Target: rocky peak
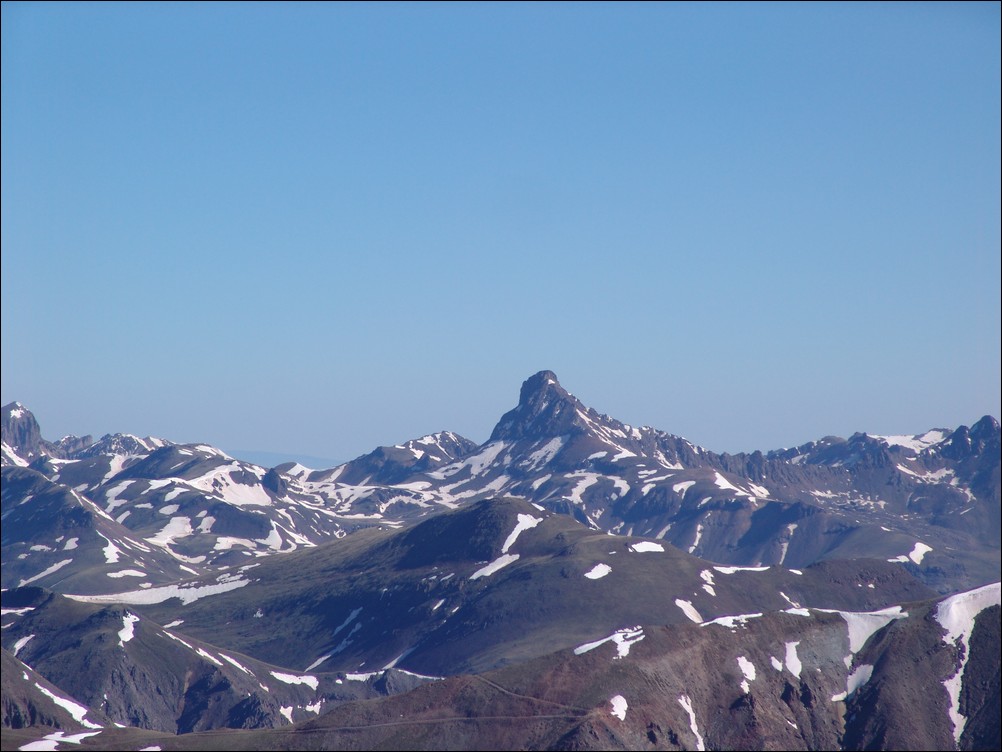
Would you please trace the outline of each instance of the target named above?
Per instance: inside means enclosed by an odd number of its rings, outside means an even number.
[[[490,437],[490,441],[505,440],[534,439],[561,436],[586,430],[587,425],[581,414],[587,410],[577,399],[563,388],[552,371],[544,370],[533,375],[523,383],[520,392],[519,404],[501,418]]]
[[[985,415],[972,426],[970,433],[972,439],[984,445],[993,440],[998,440],[1000,433],[1000,424],[995,418],[989,415]]]
[[[66,435],[53,444],[67,457],[74,458],[80,453],[84,451],[94,444],[93,436],[89,434],[81,437],[73,435]]]
[[[98,441],[85,446],[77,453],[80,458],[105,454],[110,455],[123,455],[130,456],[147,455],[168,443],[164,440],[153,437],[142,438],[129,434],[116,433],[118,434],[106,434]]]
[[[30,461],[45,453],[38,423],[32,413],[19,402],[13,402],[3,407],[0,416],[2,420],[2,441],[22,459]]]
[[[944,456],[952,459],[961,460],[971,456],[984,453],[988,447],[994,444],[996,448],[994,456],[997,460],[997,449],[1000,439],[1000,428],[999,423],[993,416],[985,415],[970,428],[964,425],[960,426],[943,444],[941,452]]]
[[[548,370],[543,370],[529,377],[521,386],[519,403],[520,405],[532,403],[548,397],[553,398],[567,398],[571,396],[560,384],[555,373]]]

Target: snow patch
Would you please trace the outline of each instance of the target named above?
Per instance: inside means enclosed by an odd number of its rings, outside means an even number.
[[[346,673],[345,676],[348,681],[367,681],[372,678],[377,677],[383,674],[383,670],[379,671],[364,673]]]
[[[795,676],[799,679],[802,671],[802,664],[797,653],[797,646],[801,643],[798,641],[793,642],[786,642],[785,647],[786,651],[785,656],[785,664],[787,669]]]
[[[51,751],[59,749],[59,744],[64,743],[80,745],[84,739],[102,733],[100,731],[82,732],[67,735],[64,731],[57,731],[49,734],[39,740],[18,747],[18,750],[28,752],[36,752]]]
[[[658,543],[647,541],[643,541],[636,543],[629,546],[629,550],[633,552],[664,552],[665,550],[664,546]]]
[[[747,492],[735,486],[725,479],[719,472],[715,472],[714,484],[723,490],[731,490],[740,495],[746,495]]]
[[[681,599],[675,599],[674,604],[682,610],[686,617],[696,623],[702,623],[703,621],[701,616],[690,601]]]
[[[622,721],[625,719],[628,708],[628,704],[625,698],[621,695],[616,695],[609,699],[611,706],[610,714],[618,718]]]
[[[750,689],[749,682],[756,680],[756,669],[753,663],[744,656],[738,656],[736,660],[741,671],[744,676],[744,680],[740,684],[745,694],[749,693]]]
[[[76,722],[87,728],[96,729],[104,728],[101,725],[90,722],[85,717],[88,709],[72,700],[56,695],[36,682],[35,686],[44,694],[70,714]]]
[[[673,484],[672,489],[676,494],[680,494],[684,497],[689,488],[690,488],[697,482],[693,480],[689,480]]]
[[[26,644],[32,640],[35,636],[33,633],[24,637],[18,639],[15,643],[13,647],[13,655],[16,657],[18,653]]]
[[[142,571],[131,569],[126,569],[112,572],[105,573],[110,578],[120,578],[128,576],[131,577],[137,577],[144,578],[148,575]]]
[[[697,526],[694,539],[692,545],[688,548],[688,552],[691,554],[695,552],[695,550],[699,544],[703,530],[703,524],[698,522]]]
[[[862,686],[870,680],[874,666],[869,664],[863,664],[850,673],[847,679],[847,686],[846,691],[832,696],[831,701],[835,702],[840,701],[845,701],[850,697]]]
[[[223,665],[222,662],[201,648],[196,649],[196,653],[200,656],[208,660],[214,664],[221,667]]]
[[[892,563],[906,563],[910,560],[917,565],[921,564],[925,554],[933,550],[931,547],[921,542],[917,541],[910,553],[887,559]]]
[[[118,633],[120,641],[120,646],[124,646],[124,644],[134,638],[134,626],[139,621],[139,617],[130,613],[126,613],[123,618],[123,627]]]
[[[501,550],[502,554],[506,554],[510,548],[515,542],[521,533],[536,526],[543,521],[542,518],[537,518],[527,514],[518,514],[517,523],[515,528],[506,539]]]
[[[593,473],[576,473],[573,475],[580,475],[584,476],[571,491],[568,496],[569,500],[576,504],[580,505],[584,503],[581,495],[585,490],[599,481],[600,476]]]
[[[708,569],[705,569],[700,572],[700,576],[708,586],[714,586],[714,576],[712,571]]]
[[[609,574],[612,570],[611,566],[604,563],[598,563],[590,570],[584,574],[584,577],[594,580],[599,579]]]
[[[847,668],[851,665],[853,656],[862,649],[871,636],[892,621],[907,617],[908,613],[902,610],[900,606],[894,606],[889,608],[871,612],[848,612],[829,609],[816,609],[816,610],[829,613],[838,613],[847,623],[850,654],[843,659]]]
[[[36,581],[52,574],[73,561],[72,559],[69,559],[60,561],[37,574],[29,578],[20,580],[18,587],[21,587]]]
[[[182,605],[187,605],[202,598],[230,591],[251,584],[248,580],[237,579],[218,584],[184,588],[178,585],[171,585],[115,594],[99,595],[81,595],[65,594],[65,597],[81,602],[100,603],[116,603],[136,605],[148,605],[160,603],[175,597],[181,600]]]
[[[748,620],[761,617],[763,613],[751,613],[748,614],[724,616],[702,623],[701,626],[716,625],[724,626],[733,630],[740,626],[742,627],[746,626]]]
[[[603,639],[581,645],[574,649],[574,655],[581,655],[592,650],[607,642],[611,641],[615,643],[617,648],[617,654],[616,658],[622,658],[629,654],[630,648],[633,643],[643,640],[645,636],[641,626],[637,626],[632,628],[626,628],[618,630],[611,635]]]
[[[144,539],[152,544],[162,547],[166,547],[172,544],[176,538],[191,536],[194,532],[190,519],[186,517],[173,517],[163,529],[153,537]]]
[[[491,575],[495,573],[504,567],[518,560],[519,554],[504,554],[478,570],[470,576],[470,580],[474,580]]]
[[[252,672],[237,661],[233,658],[224,653],[220,652],[219,654],[221,658],[235,667],[244,673],[253,676]]]
[[[889,446],[900,446],[910,449],[916,453],[920,452],[929,447],[941,442],[947,437],[948,433],[938,429],[929,431],[922,435],[908,436],[903,435],[881,436],[875,435],[871,438],[881,440]]]
[[[316,691],[319,683],[316,677],[309,675],[300,676],[278,672],[270,671],[270,675],[283,682],[292,685],[304,684]]]
[[[551,461],[560,450],[567,439],[558,437],[552,439],[539,449],[529,455],[522,464],[532,469],[534,469]]]

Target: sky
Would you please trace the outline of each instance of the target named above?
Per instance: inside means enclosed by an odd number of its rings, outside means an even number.
[[[2,272],[0,276],[2,404],[18,400],[34,411],[45,437],[123,432],[251,450],[342,460],[442,429],[484,442],[529,375],[548,368],[586,404],[632,425],[651,425],[720,452],[788,447],[828,435],[919,433],[1000,416],[1000,171],[1000,7],[999,3],[557,4],[113,4],[2,3]]]

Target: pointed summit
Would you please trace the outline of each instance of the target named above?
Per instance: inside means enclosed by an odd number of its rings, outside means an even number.
[[[4,465],[8,464],[7,459],[12,464],[22,464],[13,459],[15,455],[26,464],[45,453],[39,427],[34,415],[23,405],[19,402],[13,402],[0,408],[0,428],[2,428],[2,442],[4,446]]]
[[[544,370],[536,373],[523,382],[520,392],[519,404],[523,405],[535,400],[548,393],[561,398],[572,397],[560,384],[555,373],[549,370]]]
[[[501,417],[489,440],[506,440],[533,439],[565,435],[583,430],[586,425],[579,414],[586,409],[577,399],[563,388],[552,371],[542,370],[529,378],[522,384],[518,406]]]

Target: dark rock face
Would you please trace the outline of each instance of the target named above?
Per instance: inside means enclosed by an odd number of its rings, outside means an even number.
[[[79,457],[84,456],[84,452],[90,448],[94,443],[92,435],[87,435],[82,437],[72,436],[65,436],[53,444],[58,448],[60,453],[58,456],[65,457]]]
[[[1002,705],[1000,694],[1000,667],[998,658],[1002,649],[1002,639],[1000,635],[1002,620],[1002,610],[996,604],[978,614],[970,640],[970,656],[964,673],[960,701],[960,712],[968,719],[960,739],[959,748],[965,750],[998,750],[1002,744],[1001,720],[999,709]]]
[[[52,446],[42,439],[39,426],[33,414],[17,401],[3,407],[0,411],[0,427],[3,443],[14,450],[20,457],[28,462],[40,456],[48,454],[52,451]],[[57,451],[56,457],[62,454]]]
[[[270,469],[264,476],[261,481],[263,487],[277,496],[284,496],[288,491],[288,482],[274,469]]]
[[[550,371],[540,371],[525,381],[521,387],[519,404],[501,418],[491,435],[490,441],[506,440],[511,441],[528,438],[535,439],[561,436],[585,431],[587,426],[579,412],[586,410],[580,402],[561,387],[554,373]]]
[[[76,702],[62,690],[44,678],[5,648],[2,652],[2,669],[0,673],[0,702],[2,709],[2,730],[36,727],[76,730],[88,725],[93,728],[110,722],[104,715],[91,708],[78,707],[80,711],[86,711],[77,717],[68,710]],[[3,748],[10,748],[5,742]],[[28,599],[37,602],[35,598]]]

